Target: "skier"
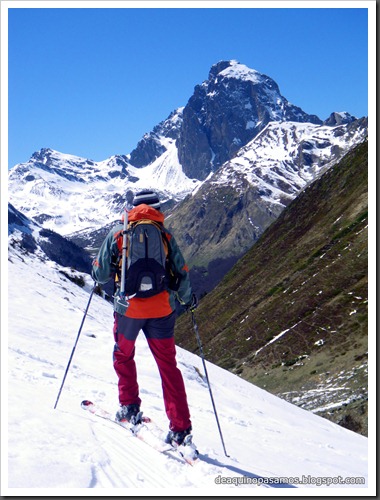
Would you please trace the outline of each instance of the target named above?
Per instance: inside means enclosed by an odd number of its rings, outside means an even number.
[[[128,222],[149,219],[159,223],[169,247],[168,252],[169,263],[177,283],[176,290],[166,289],[150,297],[127,297],[124,301],[120,299],[120,288],[115,292],[114,309],[114,334],[115,344],[113,354],[113,363],[118,379],[118,387],[120,408],[116,414],[116,420],[130,422],[134,425],[139,417],[141,404],[134,357],[136,337],[141,329],[145,334],[148,344],[158,366],[162,384],[165,409],[169,422],[169,432],[165,441],[178,445],[182,444],[186,436],[191,433],[192,428],[183,377],[177,365],[174,335],[174,329],[176,317],[176,299],[188,310],[194,311],[197,306],[197,297],[192,291],[188,268],[173,236],[164,226],[164,215],[160,209],[160,199],[154,191],[145,190],[137,193],[133,200],[133,208],[128,213]],[[117,224],[107,235],[93,264],[92,276],[97,283],[104,284],[117,275],[122,251],[123,224]]]

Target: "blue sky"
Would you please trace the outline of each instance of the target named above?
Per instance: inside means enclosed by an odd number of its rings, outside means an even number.
[[[71,8],[76,2],[65,2],[66,8],[50,8],[55,2],[40,2],[41,8],[12,8],[12,2],[8,2],[8,167],[27,161],[34,152],[44,147],[99,161],[116,154],[129,154],[143,136],[178,107],[186,105],[196,85],[206,80],[211,66],[220,60],[234,59],[275,79],[283,96],[306,112],[326,119],[332,111],[346,111],[358,117],[368,114],[368,2],[355,2],[358,8],[324,8],[331,2],[319,2],[320,8],[303,8],[308,2],[296,2],[297,8],[250,8],[259,2],[244,2],[245,8],[228,7],[199,7],[203,2],[193,2],[190,8],[157,7],[130,8],[128,2],[115,2],[120,8]],[[83,2],[83,6],[91,6],[92,2]],[[332,4],[345,6],[345,1]]]

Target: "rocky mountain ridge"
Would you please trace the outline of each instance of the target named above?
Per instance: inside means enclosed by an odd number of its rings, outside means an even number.
[[[100,182],[108,183],[107,192],[105,201],[114,213],[121,208],[118,197],[129,197],[129,191],[141,186],[158,188],[165,200],[179,201],[200,184],[195,181],[202,181],[233,156],[271,122],[291,121],[305,123],[324,124],[318,117],[306,113],[290,103],[281,95],[278,85],[270,78],[235,61],[221,61],[211,67],[208,79],[196,87],[186,106],[178,108],[142,138],[130,154],[113,156],[101,162],[97,162],[44,148],[33,154],[29,161],[15,166],[10,171],[10,192],[18,208],[32,216],[36,215],[25,202],[22,206],[17,196],[16,182],[26,189],[23,194],[40,192],[42,198],[52,192],[61,197],[68,195],[63,187],[56,185],[58,179],[86,184]],[[345,112],[332,114],[324,123],[330,126],[347,123],[356,119]],[[67,234],[67,230],[57,222],[57,226]],[[72,194],[77,194],[71,185]],[[75,229],[81,229],[77,223]]]
[[[365,140],[367,133],[367,119],[363,118],[334,127],[307,123],[287,122],[270,122],[263,131],[238,152],[234,158],[223,165],[173,211],[168,220],[168,224],[175,234],[192,271],[192,278],[201,294],[210,291],[224,274],[226,270],[256,242],[264,231],[279,215],[286,206],[306,187],[340,159],[353,147]]]

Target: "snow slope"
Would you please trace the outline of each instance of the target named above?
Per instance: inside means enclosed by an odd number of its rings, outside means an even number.
[[[246,145],[240,149],[234,158],[224,164],[209,181],[212,184],[239,186],[240,177],[244,177],[250,185],[255,186],[262,200],[274,205],[279,204],[284,206],[284,199],[288,203],[293,199],[310,183],[330,167],[349,150],[364,140],[366,133],[364,129],[360,129],[349,131],[349,124],[334,127],[317,125],[310,123],[286,122],[270,122],[260,133]]]
[[[57,408],[53,409],[88,300],[92,282],[88,275],[85,289],[78,287],[59,272],[62,268],[50,261],[43,262],[37,255],[22,254],[17,245],[8,249],[8,298],[2,301],[2,369],[2,496],[44,496],[187,495],[296,495],[343,494],[368,495],[374,486],[368,472],[368,439],[345,429],[276,397],[208,362],[208,371],[227,451],[230,457],[224,455],[200,358],[178,347],[178,362],[184,376],[192,417],[195,441],[200,451],[202,460],[195,468],[155,451],[112,423],[98,418],[82,410],[79,403],[84,399],[92,399],[113,412],[117,410],[117,386],[112,364],[112,306],[94,294]],[[136,350],[138,373],[144,412],[165,429],[167,425],[158,373],[144,337],[139,335]],[[334,484],[317,486],[320,482],[354,480],[349,478],[362,478],[365,484],[350,485]],[[240,481],[264,484],[236,484]],[[193,334],[189,317],[189,335]]]

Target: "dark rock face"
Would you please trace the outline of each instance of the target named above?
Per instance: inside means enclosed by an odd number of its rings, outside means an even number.
[[[167,150],[161,141],[161,137],[173,139],[177,139],[179,135],[179,132],[182,121],[182,110],[181,108],[171,113],[167,119],[156,126],[151,133],[146,133],[138,143],[136,147],[130,154],[130,164],[138,168],[144,167],[152,162],[164,153]]]
[[[210,172],[214,171],[225,162],[232,158],[238,150],[251,140],[271,121],[287,121],[308,122],[318,124],[323,122],[316,116],[307,114],[297,107],[292,105],[281,95],[277,84],[270,78],[234,61],[222,61],[211,67],[208,80],[195,87],[194,93],[183,110],[183,120],[179,136],[177,140],[178,156],[185,172],[189,177],[204,180]]]
[[[143,138],[139,141],[136,148],[132,151],[130,159],[130,163],[134,166],[139,168],[145,166],[149,164],[165,152],[165,149],[158,139],[155,133],[145,134]]]
[[[195,87],[194,92],[186,106],[175,111],[165,120],[156,126],[153,131],[144,135],[130,155],[130,162],[133,166],[141,168],[149,164],[161,156],[166,150],[163,139],[169,138],[176,141],[179,160],[187,177],[203,180],[212,172],[216,171],[222,164],[234,157],[237,152],[263,130],[270,121],[291,121],[323,124],[317,116],[307,114],[300,108],[291,104],[281,94],[277,83],[272,79],[235,61],[221,61],[212,66],[207,80]]]
[[[62,266],[67,267],[71,267],[80,272],[91,273],[91,260],[88,254],[81,248],[72,242],[51,230],[45,229],[41,229],[40,234],[41,239],[39,242],[40,247],[47,257]]]
[[[350,123],[356,120],[356,118],[348,113],[344,112],[342,113],[332,112],[328,119],[323,122],[324,125],[333,126],[339,125],[347,123]]]

